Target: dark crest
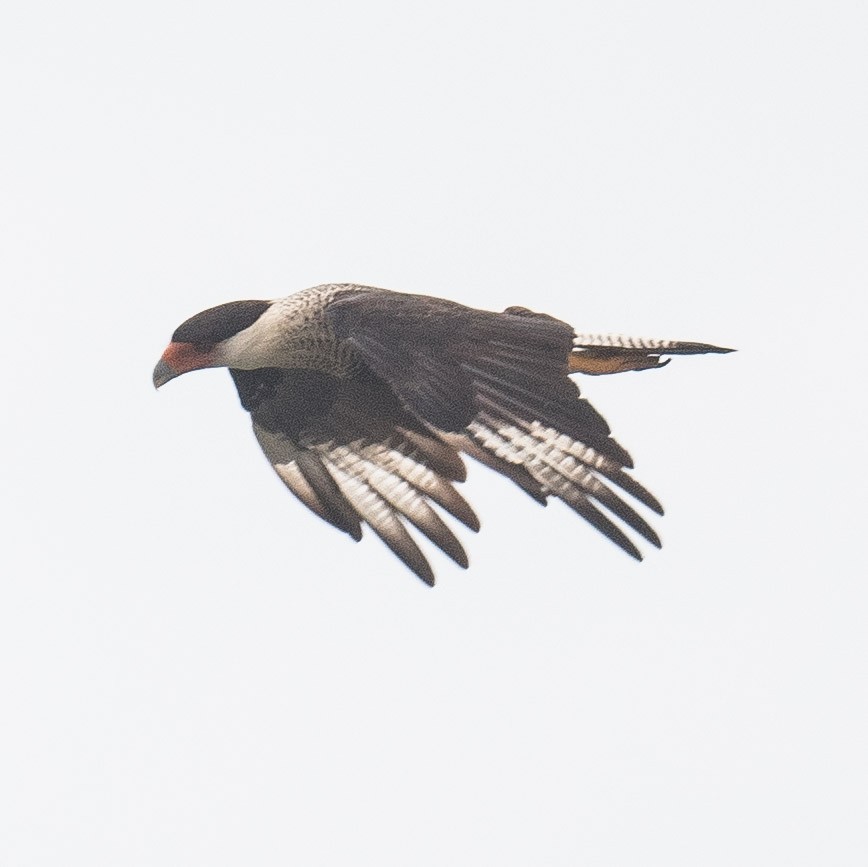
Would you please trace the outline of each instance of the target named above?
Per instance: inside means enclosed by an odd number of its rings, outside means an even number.
[[[245,300],[227,303],[205,310],[188,319],[176,329],[172,337],[173,342],[190,343],[200,345],[214,345],[236,334],[254,324],[270,305],[271,301],[259,300]]]

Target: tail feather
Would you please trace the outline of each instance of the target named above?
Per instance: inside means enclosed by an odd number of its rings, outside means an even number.
[[[713,353],[728,353],[735,350],[703,343],[650,338],[638,338],[621,335],[575,334],[573,341],[573,347],[568,360],[569,373],[584,373],[590,375],[603,375],[635,370],[641,370],[665,366],[670,359],[662,359],[661,355],[687,355]]]

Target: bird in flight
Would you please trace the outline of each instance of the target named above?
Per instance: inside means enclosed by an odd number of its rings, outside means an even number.
[[[283,482],[312,512],[358,541],[366,523],[419,578],[433,586],[434,572],[406,526],[411,524],[464,569],[469,563],[461,543],[432,504],[476,532],[480,525],[475,513],[452,484],[466,479],[462,452],[501,473],[539,503],[556,496],[631,556],[642,559],[630,532],[660,548],[659,536],[629,501],[634,500],[662,516],[660,502],[624,470],[633,467],[630,455],[612,436],[607,422],[582,396],[569,374],[602,375],[664,366],[662,356],[730,352],[710,344],[578,334],[558,318],[511,306],[502,313],[478,310],[447,300],[351,284],[326,284],[279,299],[229,302],[196,314],[178,327],[152,375],[155,388],[188,371],[213,367],[228,367],[261,448]]]

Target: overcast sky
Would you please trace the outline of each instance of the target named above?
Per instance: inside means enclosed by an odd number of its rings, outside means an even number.
[[[868,856],[868,598],[865,557],[865,289],[868,278],[868,12],[857,2],[611,3],[28,3],[12,1],[0,17],[0,283],[3,293],[3,540],[0,555],[0,862],[6,867],[100,865],[864,865]],[[150,372],[176,325],[195,312],[226,300],[274,297],[326,281],[352,281],[449,297],[479,307],[534,306],[582,329],[707,341],[739,348],[737,355],[676,359],[667,369],[578,382],[636,460],[636,475],[668,508],[658,526],[665,546],[637,564],[556,502],[544,510],[500,477],[473,465],[462,491],[479,511],[482,533],[462,532],[472,563],[466,573],[432,552],[438,587],[426,589],[370,534],[358,545],[309,514],[268,469],[225,370],[196,372],[154,393]]]

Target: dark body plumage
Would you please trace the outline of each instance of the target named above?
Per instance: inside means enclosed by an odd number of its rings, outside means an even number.
[[[517,307],[503,313],[476,310],[447,300],[333,283],[273,302],[237,302],[199,314],[176,330],[174,342],[194,334],[209,361],[194,366],[228,365],[244,408],[250,412],[259,444],[284,482],[317,515],[358,540],[366,522],[421,579],[433,585],[434,573],[404,523],[408,521],[463,567],[468,565],[465,551],[432,503],[476,531],[478,518],[451,483],[464,480],[463,451],[505,475],[540,503],[557,496],[633,557],[642,558],[628,530],[659,546],[659,538],[641,515],[623,499],[624,493],[661,515],[659,502],[623,470],[633,465],[627,452],[614,440],[604,419],[581,395],[568,373],[578,371],[597,373],[657,366],[660,354],[726,351],[702,344],[578,337],[567,323]]]

